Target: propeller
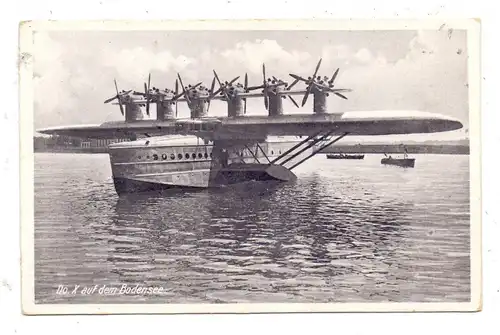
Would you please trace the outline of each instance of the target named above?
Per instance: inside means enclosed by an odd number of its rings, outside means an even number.
[[[207,113],[209,112],[211,101],[211,99],[214,95],[215,84],[216,78],[214,77],[212,81],[209,93],[209,96],[207,109]]]
[[[152,102],[156,102],[160,101],[159,97],[163,97],[168,95],[169,94],[173,94],[173,91],[167,88],[163,90],[158,89],[160,88],[152,87],[151,89],[150,85],[151,79],[151,75],[149,75],[148,79],[148,83],[144,83],[144,92],[142,92],[134,91],[133,94],[138,95],[144,96],[146,101],[146,104],[140,106],[146,106],[148,116],[149,114],[149,104]],[[174,99],[169,99],[172,100]]]
[[[322,89],[333,93],[334,92],[350,92],[353,90],[349,89],[335,89],[333,88],[333,84],[331,84],[330,85],[331,80],[328,81],[328,77],[325,76],[324,78],[318,77],[314,80],[310,79],[310,77],[306,79],[300,76],[294,74],[290,74],[291,77],[295,78],[295,81],[302,81],[306,82],[306,84],[315,86]],[[328,82],[329,84],[328,86],[324,85],[325,82]]]
[[[248,75],[249,74],[245,73],[244,90],[246,93],[248,89]],[[246,114],[247,104],[247,100],[246,98],[242,99],[244,100],[244,114]]]
[[[218,75],[213,69],[214,77],[211,90],[210,89],[209,104],[211,99],[219,94],[224,95],[227,101],[233,96],[235,91],[240,91],[236,89],[241,89],[244,94],[252,90],[264,87],[262,86],[249,87],[248,84],[248,75],[249,74],[245,73],[244,86],[240,83],[233,85],[240,77],[238,76],[234,78],[229,82],[222,83]],[[247,102],[247,98],[242,98],[244,105],[244,112],[246,115]],[[213,86],[216,80],[220,87],[214,93]]]
[[[179,83],[177,79],[176,78],[175,87],[175,94],[174,98],[175,97],[179,95]],[[178,105],[177,103],[175,104],[176,108],[175,113],[177,119],[178,116]]]
[[[119,92],[117,84],[116,79],[114,79],[114,83],[116,92],[116,95],[104,101],[104,103],[108,103],[116,99],[118,99],[118,103],[120,108],[121,114],[124,115],[124,111],[122,103],[122,97],[126,96],[132,92],[132,90]]]
[[[283,95],[283,98],[289,98],[296,107],[299,108],[299,106],[297,102],[295,100],[291,95]],[[292,81],[292,84],[288,86],[289,85],[285,85],[287,91],[291,90],[292,87],[296,85],[299,81],[300,80],[295,79],[293,83]]]
[[[328,82],[329,87],[332,88],[334,87],[334,83],[336,78],[338,74],[340,69],[338,67],[332,76],[332,77]],[[335,90],[333,93],[338,96],[342,98],[347,100],[348,98],[345,96],[339,93],[339,90]],[[350,93],[350,90],[344,90],[347,92],[349,91]]]
[[[193,86],[191,85],[187,86],[186,88],[183,83],[180,74],[178,74],[178,79],[182,89],[182,93],[178,93],[178,83],[176,80],[176,94],[172,99],[172,100],[176,100],[183,96],[185,96],[186,101],[188,104],[188,106],[191,102],[191,101],[187,92],[188,88],[190,90],[195,89],[203,83],[201,82],[200,82]]]
[[[332,74],[332,78],[328,81],[328,83],[330,87],[334,87],[334,82],[338,74],[340,69],[338,68],[337,68],[333,75]]]
[[[264,102],[266,110],[268,110],[269,106],[268,95],[266,84],[267,84],[266,79],[265,65],[264,63],[262,68],[263,78],[263,84]]]
[[[337,92],[334,92],[334,94],[346,100],[347,100],[349,99],[345,96]]]
[[[221,82],[215,70],[213,70],[214,75],[220,87],[216,92],[215,95],[216,95],[220,92],[222,92],[226,99],[229,100],[229,96],[228,96],[226,91],[225,88],[226,88]]]
[[[290,86],[288,86],[287,90],[291,90],[291,88],[297,84],[300,80],[299,79],[295,79]]]
[[[299,105],[298,104],[292,96],[288,95],[289,96],[285,96],[283,97],[288,97],[297,108],[299,108]]]
[[[151,93],[150,88],[151,74],[149,74],[148,79],[148,84],[144,83],[144,94],[142,94],[140,95],[144,95],[144,96],[146,100],[146,113],[149,117],[150,113],[150,109]],[[138,92],[135,92],[134,93],[138,94],[141,94]]]
[[[187,93],[184,85],[181,78],[179,72],[178,74],[178,78],[183,92],[179,95],[173,98],[177,98],[183,95],[184,95],[187,102],[189,104],[191,103],[189,97],[186,93]]]
[[[146,84],[144,84],[146,92],[146,112],[148,116],[150,115],[150,111],[149,113],[150,107],[150,95],[149,97],[150,88],[151,74],[149,74],[148,79],[148,83],[146,88]]]
[[[302,101],[302,107],[304,106],[310,93],[312,89],[312,84],[309,84],[307,88],[306,94],[305,95]],[[314,82],[314,78],[315,78],[321,64],[322,60],[323,59],[320,59],[317,65],[314,73],[312,77],[312,82]]]
[[[146,111],[149,116],[149,106],[151,102],[155,103],[162,101],[167,101],[173,104],[175,103],[175,115],[177,119],[178,113],[178,105],[177,100],[184,95],[186,95],[186,101],[190,104],[190,99],[187,93],[189,89],[194,89],[201,85],[201,82],[193,86],[184,87],[182,80],[178,74],[179,79],[176,79],[175,84],[175,90],[173,90],[166,88],[164,90],[154,87],[150,87],[151,75],[149,75],[148,79],[148,83],[144,83],[144,92],[140,92],[134,91],[133,94],[138,95],[144,96],[146,101],[146,105],[141,104],[141,106],[146,106]],[[180,79],[183,88],[183,92],[179,93],[179,81]]]
[[[221,92],[228,101],[230,99],[228,94],[227,92],[228,88],[232,87],[233,83],[237,81],[239,78],[239,76],[238,76],[234,78],[229,82],[222,83],[220,80],[220,79],[215,70],[213,70],[214,75],[216,80],[219,85],[219,89],[210,96],[210,98],[214,98],[212,97],[219,95]]]
[[[265,64],[262,64],[262,69],[263,81],[261,85],[257,86],[246,87],[246,92],[257,89],[262,89],[263,91],[265,107],[267,111],[269,107],[269,102],[268,89],[271,87],[283,86],[287,86],[289,85],[285,82],[276,78],[276,77],[272,76],[272,79],[268,77],[266,81],[266,73]]]
[[[304,106],[311,92],[313,87],[320,89],[324,92],[330,92],[342,98],[347,100],[348,98],[339,92],[350,92],[353,90],[347,89],[334,89],[334,82],[338,75],[340,69],[338,67],[335,71],[330,80],[327,76],[322,78],[317,75],[319,69],[322,61],[322,59],[320,59],[317,65],[313,76],[306,79],[300,76],[293,74],[288,74],[295,80],[290,87],[294,85],[299,81],[305,82],[308,86],[305,94],[302,101],[302,106]]]
[[[289,91],[294,85],[296,85],[299,80],[294,80],[293,84],[289,86],[288,87],[288,83],[282,80],[277,78],[274,76],[272,76],[272,80],[268,79],[267,83],[271,82],[271,84],[267,84],[268,87],[272,86],[275,87],[284,85],[285,86],[285,90]],[[281,95],[281,97],[285,99],[289,98],[296,107],[299,108],[299,106],[293,97],[289,95]],[[273,91],[276,92],[276,90],[274,87]]]

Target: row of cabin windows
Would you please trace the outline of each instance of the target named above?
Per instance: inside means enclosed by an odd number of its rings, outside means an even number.
[[[197,159],[195,158],[201,159],[206,158],[204,159],[212,158],[212,152],[208,153],[207,152],[203,153],[197,153],[199,154],[193,153],[191,155],[187,152],[184,156],[181,153],[177,154],[177,159],[181,160],[182,158],[188,159],[192,158],[193,159]],[[168,157],[172,160],[176,160],[176,155],[172,152],[169,157],[166,153],[161,155],[161,159],[167,161]],[[154,160],[159,160],[159,155],[153,153],[152,158]],[[240,151],[240,156],[243,157],[244,153]],[[271,155],[274,155],[274,151],[271,151]],[[149,159],[152,157],[148,156],[145,158]],[[279,154],[281,154],[281,150],[279,150]],[[139,156],[138,158],[140,159],[143,157]],[[257,153],[257,157],[258,155],[260,153]]]
[[[193,153],[191,155],[187,153],[183,156],[184,155],[180,153],[176,156],[173,152],[169,155],[165,154],[165,153],[161,155],[161,160],[166,160],[169,158],[174,161],[176,158],[180,160],[184,158],[187,159],[197,159],[195,158],[201,159],[206,158],[204,159],[212,158],[212,153],[210,152],[211,153],[204,152],[206,153],[197,153],[199,154]],[[154,160],[159,160],[160,156],[157,154],[153,154],[150,158],[150,156],[145,157],[148,159],[152,158]],[[137,158],[141,159],[142,157],[140,156]]]

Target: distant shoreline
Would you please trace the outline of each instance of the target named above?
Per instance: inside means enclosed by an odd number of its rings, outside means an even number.
[[[461,145],[420,145],[416,144],[400,145],[368,144],[363,145],[335,145],[322,151],[322,153],[392,153],[404,153],[406,148],[407,153],[412,154],[441,154],[464,155],[470,155],[470,150],[469,146]]]
[[[394,145],[368,144],[365,145],[335,145],[324,150],[320,153],[346,153],[385,154],[383,153],[394,154],[404,153],[405,147],[408,154],[439,154],[462,155],[470,155],[470,150],[468,146],[458,145]],[[50,148],[35,148],[34,152],[37,153],[99,153],[99,154],[108,153],[108,149],[103,147],[52,147]]]
[[[35,148],[34,152],[37,153],[83,153],[100,154],[104,153],[107,154],[109,149],[105,148],[101,148],[93,147],[89,148],[71,147],[55,147],[53,148]]]

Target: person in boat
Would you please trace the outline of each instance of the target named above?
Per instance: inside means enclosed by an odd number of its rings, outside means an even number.
[[[385,153],[384,152],[385,157],[389,159],[392,159],[392,157],[390,154],[389,156]]]

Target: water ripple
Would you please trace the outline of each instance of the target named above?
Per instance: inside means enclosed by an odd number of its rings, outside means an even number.
[[[378,157],[369,155],[361,162],[329,161],[319,156],[296,170],[299,178],[295,183],[275,185],[250,185],[235,189],[178,194],[160,197],[148,196],[116,197],[110,177],[109,158],[103,155],[41,154],[35,154],[35,294],[37,303],[81,302],[85,303],[118,302],[224,303],[229,302],[343,302],[468,301],[470,293],[468,156],[417,156],[417,168],[408,170],[381,166]],[[168,293],[150,296],[59,296],[54,293],[59,285],[132,284],[164,286]],[[447,166],[446,171],[436,167]]]

